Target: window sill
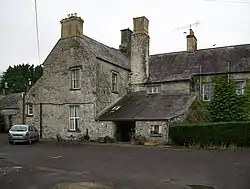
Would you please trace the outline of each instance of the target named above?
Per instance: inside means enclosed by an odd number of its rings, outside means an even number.
[[[80,133],[81,131],[79,129],[75,130],[69,130],[68,128],[67,132]]]
[[[160,92],[152,92],[154,93],[147,92],[148,95],[151,95],[160,94]]]
[[[204,102],[210,102],[212,100],[201,100]]]
[[[33,117],[33,114],[27,114],[26,117]]]
[[[110,91],[115,94],[119,94],[118,91]]]
[[[163,137],[163,135],[161,134],[150,134],[150,137]]]
[[[68,90],[70,91],[74,91],[81,90],[81,88],[77,88],[75,89],[72,88]]]

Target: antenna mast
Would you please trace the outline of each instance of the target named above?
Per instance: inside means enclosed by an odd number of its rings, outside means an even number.
[[[192,29],[192,28],[197,26],[201,23],[199,21],[195,21],[197,22],[190,24],[180,27],[174,29],[171,31],[177,31],[181,30]]]

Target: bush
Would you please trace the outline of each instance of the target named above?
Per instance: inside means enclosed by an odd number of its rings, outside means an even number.
[[[203,147],[212,145],[217,146],[225,145],[227,146],[231,145],[242,146],[240,147],[246,146],[250,146],[250,122],[233,122],[223,123],[221,122],[219,123],[193,124],[186,124],[171,126],[170,129],[170,137],[173,143],[177,145],[182,145],[186,146],[190,145],[199,144]]]

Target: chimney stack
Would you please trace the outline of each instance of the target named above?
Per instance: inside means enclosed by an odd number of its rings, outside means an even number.
[[[138,84],[145,83],[148,77],[148,73],[149,55],[149,42],[150,38],[148,34],[148,30],[149,20],[144,16],[140,17],[137,17],[133,19],[133,26],[134,24],[133,32],[131,40],[131,73],[132,71],[131,80],[131,84]]]
[[[187,51],[189,52],[193,52],[197,50],[197,40],[192,29],[190,27],[189,34],[186,38],[187,38]]]
[[[83,26],[84,20],[77,16],[77,13],[72,13],[74,14],[68,14],[68,17],[60,21],[61,25],[61,38],[76,37],[78,36],[79,37],[83,36]]]
[[[128,28],[129,29],[125,29],[121,30],[121,43],[119,47],[120,50],[125,53],[130,57],[131,57],[131,40],[132,34],[133,32]]]

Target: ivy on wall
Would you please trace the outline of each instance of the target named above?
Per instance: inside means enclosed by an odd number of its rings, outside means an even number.
[[[250,81],[248,78],[245,83],[244,92],[242,97],[243,99],[242,98],[243,102],[242,102],[243,104],[243,113],[244,113],[247,120],[250,121]]]
[[[212,80],[213,84],[213,96],[211,102],[205,102],[198,100],[193,103],[190,108],[189,113],[185,121],[191,123],[212,122],[224,122],[239,121],[243,121],[250,120],[250,81],[247,79],[244,91],[244,95],[236,95],[236,85],[235,81],[226,74],[226,75],[215,76]]]

